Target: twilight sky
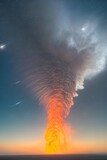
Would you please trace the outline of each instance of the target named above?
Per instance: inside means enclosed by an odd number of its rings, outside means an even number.
[[[17,60],[17,54],[19,59],[20,55],[24,52],[29,52],[33,53],[36,49],[36,45],[41,47],[40,40],[43,33],[37,33],[35,30],[35,26],[42,29],[45,23],[43,19],[39,21],[40,16],[44,14],[41,9],[39,16],[38,11],[42,8],[41,6],[49,6],[48,1],[24,0],[5,0],[7,1],[0,0],[0,154],[23,153],[40,153],[44,146],[43,139],[44,130],[46,125],[46,116],[45,109],[39,104],[37,99],[33,95],[26,86],[26,85],[22,78],[23,70],[19,68],[23,65],[24,67],[24,61],[20,64],[21,60]],[[67,120],[72,128],[71,141],[71,149],[68,151],[71,153],[107,153],[107,66],[100,74],[99,74],[93,78],[85,80],[85,89],[78,91],[79,96],[74,99],[74,105],[71,109]],[[107,0],[89,0],[75,0],[71,1],[65,0],[55,1],[55,4],[50,5],[61,5],[62,10],[59,15],[59,18],[63,16],[67,21],[67,15],[71,16],[71,22],[80,25],[80,29],[82,23],[89,22],[91,23],[96,22],[99,26],[98,31],[106,35],[107,33]],[[50,21],[50,25],[53,26],[54,20],[57,14],[58,9],[56,6],[56,15]],[[36,26],[34,19],[37,17],[38,22]],[[63,18],[59,22],[63,24]],[[48,15],[48,10],[46,10],[46,14]],[[25,59],[26,64],[26,57],[22,57]],[[43,45],[42,50],[45,49]],[[68,23],[65,24],[64,28]],[[39,10],[37,6],[39,6]]]

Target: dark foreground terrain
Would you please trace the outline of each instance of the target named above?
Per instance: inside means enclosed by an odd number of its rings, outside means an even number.
[[[7,155],[5,156],[0,156],[0,160],[107,160],[107,155]]]

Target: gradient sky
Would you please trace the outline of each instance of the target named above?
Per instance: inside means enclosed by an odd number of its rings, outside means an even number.
[[[5,16],[0,11],[0,18],[2,18],[2,25],[0,25],[0,45],[5,44],[7,45],[2,49],[0,49],[0,154],[13,153],[38,153],[42,150],[43,144],[43,136],[46,123],[46,116],[44,108],[38,104],[38,101],[34,99],[31,93],[24,87],[20,76],[15,69],[13,61],[12,62],[9,46],[12,43],[6,34],[8,34],[9,23],[7,28],[6,25],[10,19],[5,19]],[[68,152],[75,153],[107,153],[107,69],[106,69],[95,77],[90,80],[85,81],[85,89],[78,92],[80,96],[74,99],[75,105],[71,109],[70,113],[67,120],[72,128],[71,143],[71,150]],[[101,22],[105,30],[107,26],[107,0],[89,0],[77,0],[75,1],[64,1],[64,4],[68,10],[74,10],[74,15],[91,14],[93,13],[94,16],[101,20]],[[11,10],[13,14],[17,8],[17,10],[24,7],[25,3],[30,3],[30,0],[26,2],[22,0],[11,1],[9,0],[5,1],[0,0],[0,9],[5,13],[7,8]]]

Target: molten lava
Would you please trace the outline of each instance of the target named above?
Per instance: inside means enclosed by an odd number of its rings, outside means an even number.
[[[48,120],[46,132],[45,136],[46,142],[46,153],[65,153],[66,149],[66,135],[65,128],[64,126],[66,125],[64,121],[64,120],[69,113],[69,110],[72,105],[73,105],[72,96],[71,98],[65,94],[57,93],[59,94],[56,94],[49,100],[47,108],[48,110]]]

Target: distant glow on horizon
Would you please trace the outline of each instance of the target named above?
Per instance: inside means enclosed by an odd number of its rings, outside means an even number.
[[[107,147],[106,140],[104,144],[104,142],[99,140],[100,141],[94,141],[91,139],[92,140],[85,139],[79,140],[81,139],[75,140],[77,139],[73,140],[72,138],[72,141],[69,141],[69,146],[67,146],[67,149],[65,153],[68,154],[85,154],[89,153],[87,154],[94,153],[92,154],[99,153],[107,153]],[[19,144],[18,142],[16,143],[15,144],[10,142],[10,143],[5,144],[5,146],[4,147],[0,146],[1,154],[3,153],[4,155],[9,153],[10,154],[48,154],[44,152],[44,142],[42,140],[38,139],[36,140],[35,138],[35,141],[32,141],[28,143],[27,141],[27,143],[23,141]],[[35,142],[37,143],[34,143]]]

